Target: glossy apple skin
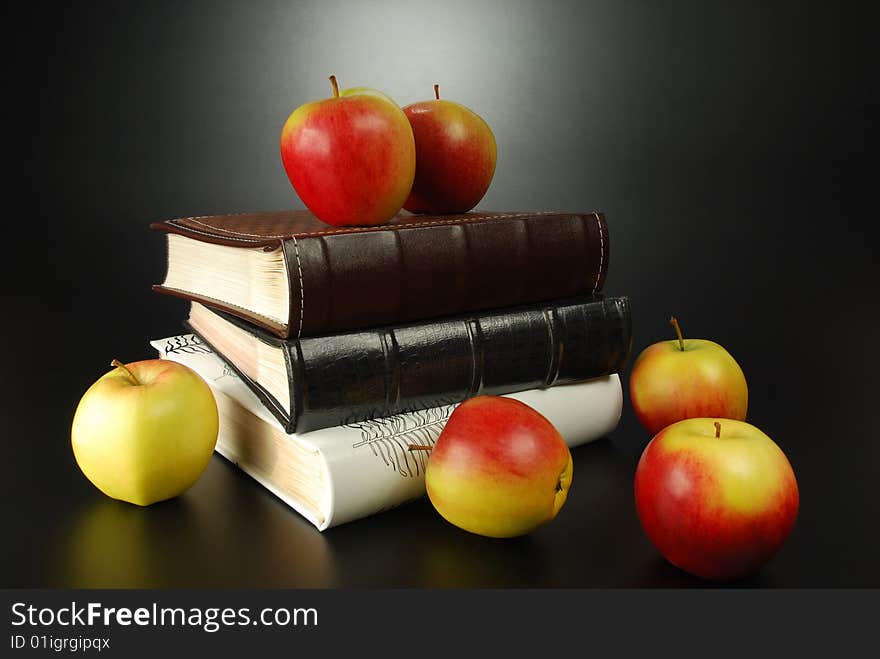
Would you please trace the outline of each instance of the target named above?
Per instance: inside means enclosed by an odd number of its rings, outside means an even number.
[[[426,486],[429,498],[436,509],[446,520],[462,529],[485,536],[502,538],[523,535],[554,518],[566,500],[572,478],[573,468],[570,452],[562,437],[548,420],[529,406],[513,399],[490,396],[481,396],[465,401],[453,411],[430,456],[426,471]]]
[[[281,138],[281,153],[283,165],[292,184],[302,201],[320,220],[335,226],[382,224],[400,211],[413,183],[416,163],[414,138],[408,120],[394,101],[380,92],[364,88],[343,90],[339,96],[304,104],[290,115],[283,128]]]
[[[468,212],[481,200],[490,186],[496,166],[497,150],[495,138],[488,124],[478,115],[460,104],[441,99],[436,99],[407,105],[403,110],[409,120],[415,137],[417,166],[414,184],[403,208],[415,213],[447,214]]]
[[[745,421],[748,404],[748,387],[742,370],[733,357],[720,344],[702,339],[685,339],[683,352],[677,340],[655,343],[644,350],[635,360],[629,379],[630,398],[637,418],[652,435],[671,424],[684,419],[702,417],[718,417]]]
[[[780,549],[794,526],[799,508],[799,491],[792,467],[781,449],[761,431],[748,423],[726,419],[697,418],[685,420],[667,427],[654,437],[642,454],[635,476],[635,502],[642,527],[653,544],[668,561],[685,571],[708,580],[734,580],[753,574]],[[721,437],[715,437],[714,421],[721,423]]]
[[[87,478],[107,496],[143,506],[180,495],[197,481],[210,460],[218,434],[218,413],[212,391],[192,369],[172,361],[155,359],[131,363],[126,366],[141,384],[135,385],[122,369],[116,368],[98,379],[84,394],[75,412],[71,432],[71,442],[76,461]]]

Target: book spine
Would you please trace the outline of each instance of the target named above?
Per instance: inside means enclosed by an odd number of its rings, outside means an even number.
[[[595,212],[587,214],[524,215],[503,221],[429,225],[392,231],[315,235],[282,242],[290,281],[289,336],[299,337],[391,324],[596,293],[602,290],[611,254],[605,215]]]
[[[457,319],[320,337],[306,337],[285,343],[290,370],[293,407],[288,430],[302,432],[455,403],[476,395],[498,395],[580,381],[622,371],[631,348],[631,320],[628,298],[612,298],[595,301],[543,307]]]

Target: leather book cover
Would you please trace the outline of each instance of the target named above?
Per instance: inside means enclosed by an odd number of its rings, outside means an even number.
[[[290,316],[286,323],[278,323],[215,299],[210,299],[157,285],[156,291],[191,299],[238,316],[282,338],[310,336],[448,316],[469,312],[600,293],[611,257],[606,220],[602,213],[516,212],[499,213],[481,212],[436,216],[400,214],[386,224],[372,227],[332,227],[321,222],[307,211],[276,211],[219,216],[188,217],[152,224],[151,228],[218,245],[283,250],[289,285]]]
[[[329,335],[282,340],[228,314],[216,312],[227,321],[269,343],[283,348],[290,384],[291,409],[285,409],[259,383],[243,375],[236,364],[229,363],[289,432],[304,432],[455,403],[480,394],[498,395],[577,382],[614,373],[623,370],[631,350],[631,316],[627,297],[604,298],[600,297],[565,301],[434,321]]]

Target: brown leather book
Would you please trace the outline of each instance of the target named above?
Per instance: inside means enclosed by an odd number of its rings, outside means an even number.
[[[164,282],[154,290],[202,303],[238,316],[282,338],[309,336],[452,315],[599,292],[605,280],[610,255],[607,225],[603,213],[519,212],[474,212],[458,215],[433,216],[400,214],[384,225],[372,227],[333,227],[319,221],[307,211],[271,211],[219,216],[186,217],[152,224],[151,228],[168,234],[168,269]]]

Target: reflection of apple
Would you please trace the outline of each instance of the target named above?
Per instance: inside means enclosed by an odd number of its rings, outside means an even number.
[[[412,190],[404,205],[407,210],[418,213],[463,213],[469,211],[483,198],[491,183],[495,170],[497,151],[494,135],[485,120],[471,110],[457,103],[440,99],[438,85],[434,85],[436,99],[411,104],[403,108],[412,128],[415,139],[417,165]]]
[[[290,180],[301,200],[320,220],[333,225],[376,225],[387,221],[401,209],[413,183],[416,161],[414,137],[408,119],[392,99],[378,91],[365,88],[353,88],[339,92],[335,76],[331,76],[333,97],[301,105],[291,114],[283,127],[280,146],[283,164]]]
[[[146,505],[179,495],[196,482],[211,458],[218,432],[218,413],[211,389],[194,371],[176,362],[154,359],[124,365],[114,359],[115,369],[102,376],[84,393],[74,416],[71,433],[74,455],[81,469],[93,484],[110,497],[141,505]]]
[[[711,341],[699,339],[683,339],[676,319],[672,317],[671,321],[679,338],[654,344],[643,350],[634,363],[629,381],[630,395],[636,416],[650,433],[655,434],[668,425],[687,418],[704,417],[719,417],[745,421],[748,399],[748,389],[744,374],[736,361],[722,346]]]
[[[60,570],[55,578],[56,582],[72,588],[166,588],[190,586],[193,576],[192,561],[205,560],[191,547],[198,547],[199,526],[193,512],[191,498],[183,497],[146,510],[104,497],[92,498],[76,515],[69,518],[55,548],[59,559],[53,564]],[[157,544],[174,547],[174,552],[157,551]]]
[[[737,579],[753,573],[777,552],[793,529],[799,506],[798,486],[791,465],[781,450],[769,437],[748,423],[726,419],[697,418],[685,420],[669,426],[656,435],[643,452],[635,476],[636,507],[644,530],[657,549],[673,564],[689,573],[708,579]]]
[[[524,403],[506,397],[480,396],[465,401],[454,410],[431,452],[426,471],[426,488],[432,504],[446,520],[465,530],[491,537],[510,537],[524,534],[554,518],[566,500],[572,477],[572,459],[568,448],[560,434],[546,418]]]

